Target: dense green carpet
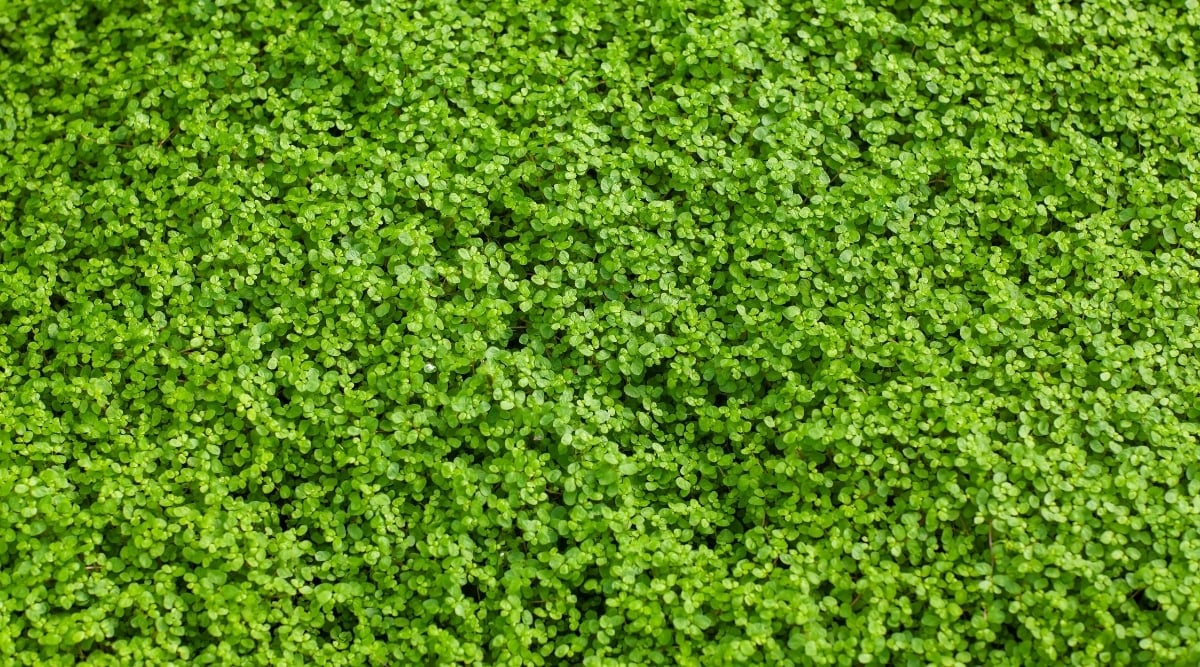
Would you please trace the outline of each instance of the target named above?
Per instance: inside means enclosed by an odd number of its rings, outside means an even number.
[[[0,0],[0,665],[193,665],[1200,665],[1200,94],[1197,2],[553,2]]]

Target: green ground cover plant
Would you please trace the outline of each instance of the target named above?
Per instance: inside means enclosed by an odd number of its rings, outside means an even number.
[[[719,2],[6,0],[0,3],[0,665],[1200,665],[1200,109],[1197,2],[1006,0]]]

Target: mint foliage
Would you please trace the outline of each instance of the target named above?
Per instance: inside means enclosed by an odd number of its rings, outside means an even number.
[[[640,2],[9,0],[0,4],[0,659],[10,665],[1200,665],[1200,96],[1195,2],[884,0]]]

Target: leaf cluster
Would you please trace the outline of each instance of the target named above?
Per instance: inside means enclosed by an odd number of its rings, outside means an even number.
[[[1194,2],[890,0],[593,2],[435,0],[184,2],[9,0],[0,4],[0,653],[6,664],[485,665],[1162,665],[1200,662],[1200,195],[1200,101],[1196,73],[1200,19]]]

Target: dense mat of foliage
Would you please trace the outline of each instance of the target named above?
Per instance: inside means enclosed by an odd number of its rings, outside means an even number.
[[[1200,198],[1199,12],[1194,2],[751,2],[294,2],[7,0],[0,5],[0,648],[4,664],[435,665],[1197,664],[1200,659]]]

